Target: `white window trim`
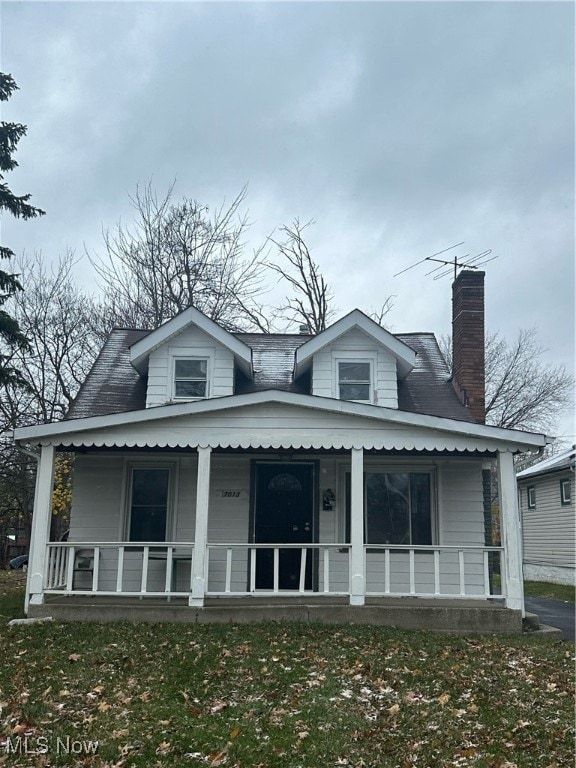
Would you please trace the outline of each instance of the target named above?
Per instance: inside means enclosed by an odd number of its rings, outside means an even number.
[[[536,495],[536,489],[535,485],[531,485],[526,487],[527,499],[527,509],[533,510],[537,508]]]
[[[562,478],[560,481],[560,496],[561,506],[570,506],[571,502],[571,482],[570,478]],[[565,493],[566,486],[568,489],[568,494]]]
[[[209,351],[203,352],[200,354],[190,354],[174,352],[170,353],[170,380],[169,384],[170,390],[170,400],[176,402],[190,402],[208,399],[212,396],[212,374],[214,366],[214,354]],[[177,360],[203,360],[207,362],[206,383],[206,395],[203,397],[181,397],[176,395],[175,378],[175,368]]]
[[[370,365],[370,382],[369,386],[370,400],[348,400],[343,402],[352,402],[376,404],[377,399],[375,373],[377,369],[377,354],[368,352],[339,351],[332,353],[333,385],[333,390],[334,398],[340,400],[339,382],[339,363],[344,362],[367,363]]]
[[[138,469],[168,469],[169,473],[168,484],[167,512],[165,541],[176,541],[178,483],[178,461],[162,461],[152,457],[148,459],[143,459],[135,461],[125,460],[124,467],[123,519],[121,533],[121,540],[128,542],[130,533],[133,480],[133,470]]]
[[[397,464],[390,462],[383,463],[379,461],[375,463],[369,459],[364,460],[364,475],[374,473],[390,473],[394,474],[411,473],[425,473],[430,475],[431,523],[431,530],[432,546],[440,546],[441,542],[440,532],[439,497],[439,467],[428,462],[421,464]],[[350,463],[343,462],[338,465],[337,473],[338,477],[338,491],[337,495],[335,529],[339,542],[344,542],[346,534],[346,474],[351,472]],[[366,527],[366,490],[364,481],[364,524]]]

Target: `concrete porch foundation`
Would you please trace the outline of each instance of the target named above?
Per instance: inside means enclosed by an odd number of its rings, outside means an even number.
[[[61,596],[48,598],[44,605],[30,605],[29,617],[51,617],[60,621],[88,621],[97,622],[120,621],[202,623],[246,623],[270,621],[289,621],[326,624],[363,624],[461,634],[498,633],[522,633],[522,612],[506,609],[502,601],[432,600],[416,598],[368,598],[365,606],[351,606],[346,598],[284,598],[272,599],[247,597],[207,599],[203,608],[190,608],[185,600],[174,599],[171,603],[161,598],[128,598],[120,600],[107,597]]]

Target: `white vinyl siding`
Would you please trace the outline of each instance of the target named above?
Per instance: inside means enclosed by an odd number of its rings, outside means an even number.
[[[250,515],[250,469],[251,463],[249,457],[221,457],[213,454],[211,464],[210,505],[208,523],[208,543],[247,543],[249,539]],[[227,553],[225,548],[210,550],[208,577],[208,590],[213,591],[224,591]],[[248,581],[248,553],[246,548],[233,550],[232,566],[231,591],[246,591]]]
[[[205,358],[210,360],[208,389],[210,397],[220,397],[234,394],[234,357],[232,353],[198,328],[192,326],[173,337],[150,354],[149,363],[146,407],[163,405],[171,401],[173,390],[174,358]]]
[[[542,477],[533,477],[528,481],[519,483],[523,531],[524,562],[530,564],[569,567],[576,567],[575,547],[576,543],[576,507],[574,497],[574,475],[570,473],[552,473]],[[560,479],[568,479],[571,484],[571,504],[562,506],[560,492]],[[534,486],[536,491],[536,506],[532,509],[528,509],[526,489],[529,486]]]
[[[122,538],[121,528],[123,519],[124,481],[124,462],[122,456],[115,455],[96,457],[92,455],[76,454],[74,467],[72,497],[69,541],[116,541]]]
[[[355,358],[360,361],[370,360],[372,365],[372,391],[370,399],[376,405],[394,408],[398,408],[396,359],[390,352],[360,330],[353,329],[314,355],[312,365],[312,394],[320,396],[339,399],[337,365],[339,361],[353,361]]]
[[[484,546],[485,540],[482,470],[482,461],[456,461],[441,465],[438,470],[439,524],[440,544],[451,545]],[[466,568],[465,575],[467,592],[481,594],[483,590],[484,568],[482,553],[466,554]],[[444,565],[441,575],[441,590],[457,592],[459,569],[457,552],[443,553],[442,558]]]

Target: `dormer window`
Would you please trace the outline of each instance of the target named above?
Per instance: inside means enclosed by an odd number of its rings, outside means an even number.
[[[175,358],[174,363],[174,399],[191,399],[204,398],[208,397],[208,358]]]
[[[337,395],[339,399],[351,401],[372,402],[373,385],[372,368],[372,361],[368,360],[351,360],[337,360]]]

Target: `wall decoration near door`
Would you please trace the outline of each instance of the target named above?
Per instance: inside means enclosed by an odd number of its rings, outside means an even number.
[[[314,512],[314,465],[310,463],[289,463],[257,462],[255,472],[254,517],[254,543],[284,544],[312,543],[315,539]],[[278,588],[284,590],[298,590],[300,584],[301,562],[301,549],[281,549],[279,557]],[[258,549],[257,553],[256,570],[256,588],[270,590],[274,589],[274,549]],[[313,589],[313,553],[309,550],[306,563],[305,589]]]

